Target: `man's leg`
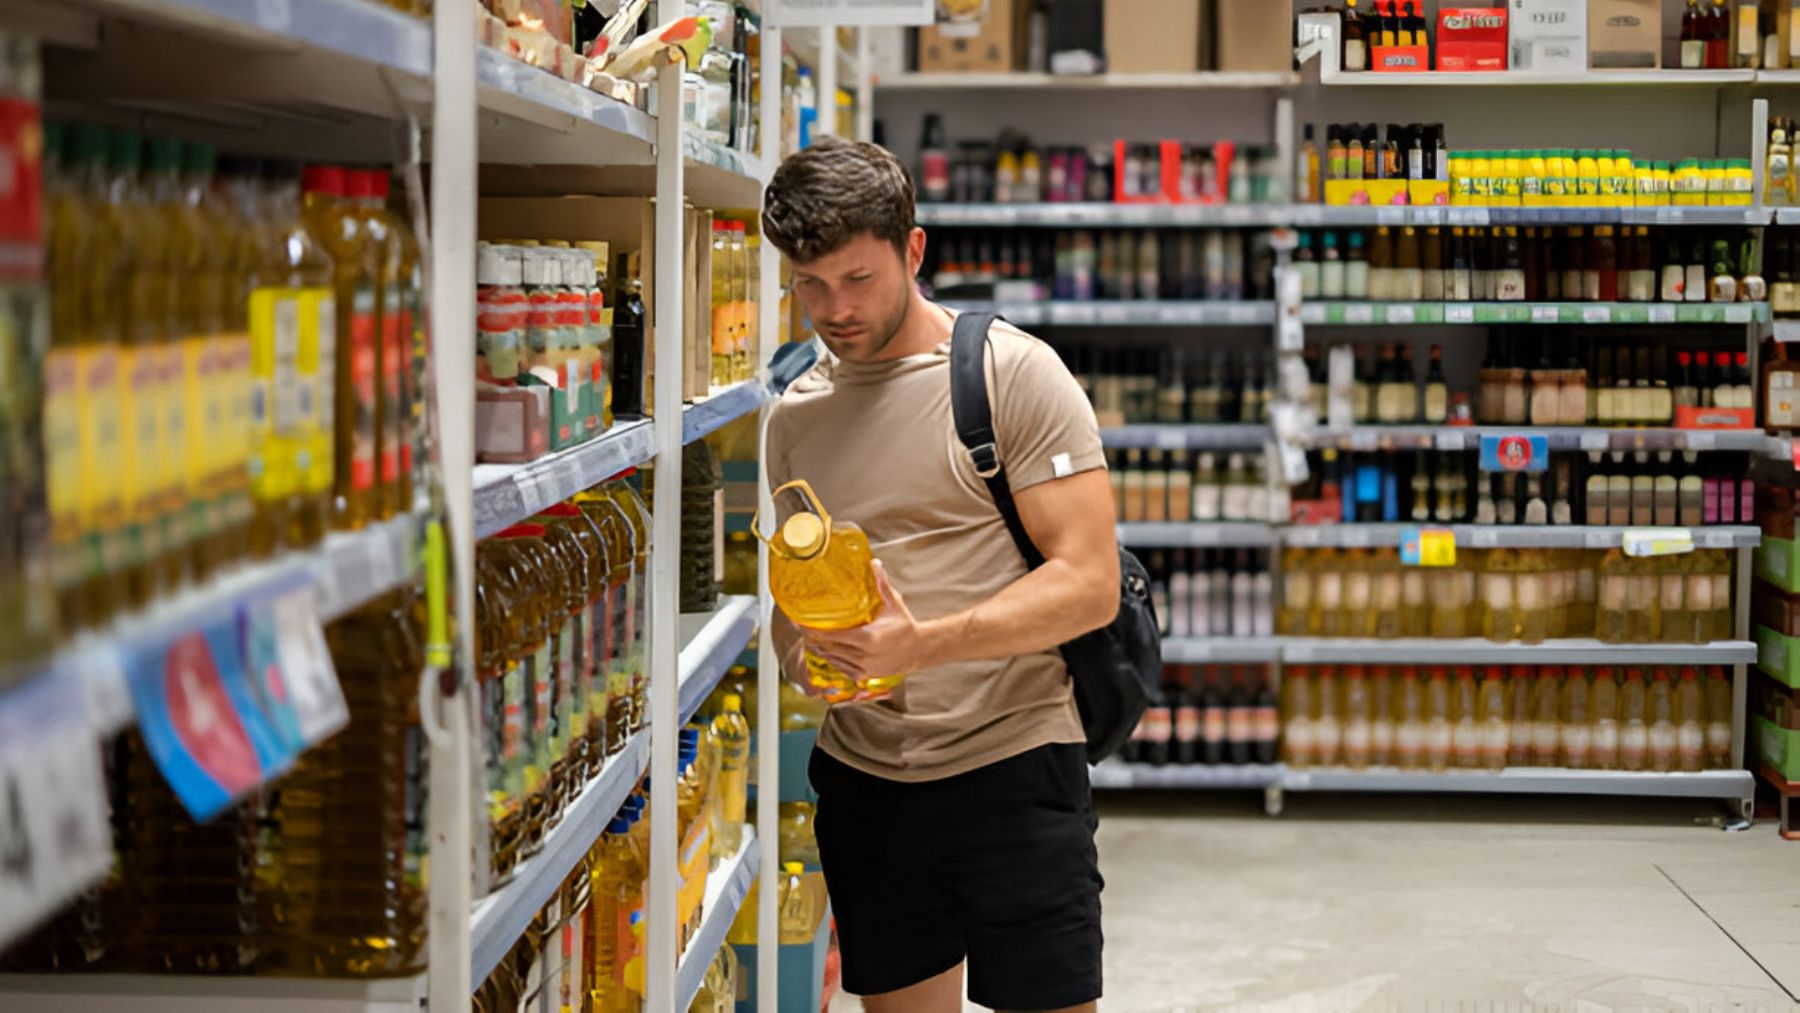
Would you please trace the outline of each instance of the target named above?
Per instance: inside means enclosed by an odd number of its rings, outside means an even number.
[[[865,1013],[961,1013],[963,997],[963,966],[959,963],[956,967],[906,988],[878,995],[861,997]]]

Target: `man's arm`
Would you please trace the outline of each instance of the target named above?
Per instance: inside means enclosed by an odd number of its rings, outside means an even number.
[[[1119,573],[1113,497],[1107,471],[1098,469],[1030,486],[1014,495],[1022,523],[1047,562],[985,601],[963,611],[924,621],[915,620],[878,565],[876,576],[887,606],[874,622],[844,631],[802,630],[810,647],[855,678],[903,673],[955,662],[1000,659],[1050,649],[1113,621],[1119,608]]]

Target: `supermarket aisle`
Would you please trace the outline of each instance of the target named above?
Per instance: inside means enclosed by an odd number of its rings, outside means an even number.
[[[1769,823],[1738,834],[1695,825],[1718,812],[1704,803],[1649,804],[1606,800],[1289,797],[1286,815],[1270,820],[1260,813],[1260,798],[1247,795],[1111,798],[1104,804],[1100,851],[1106,876],[1107,1010],[1367,1010],[1441,1008],[1478,1010],[1604,1008],[1785,1010],[1795,1008],[1800,971],[1800,846],[1780,840]],[[861,1009],[844,998],[833,1011]]]

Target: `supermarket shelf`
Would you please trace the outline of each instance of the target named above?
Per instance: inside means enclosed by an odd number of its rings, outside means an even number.
[[[1359,302],[1313,301],[1301,305],[1302,321],[1307,324],[1352,326],[1410,324],[1471,325],[1506,324],[1746,324],[1770,321],[1769,303],[1605,303],[1583,302],[1534,303],[1520,302]]]
[[[1754,777],[1749,771],[1659,772],[1510,768],[1500,771],[1459,770],[1436,772],[1385,770],[1313,769],[1286,771],[1279,785],[1286,791],[1311,791],[1441,793],[1499,793],[1676,797],[1731,799],[1747,802],[1754,794]]]
[[[1282,765],[1174,765],[1156,766],[1107,760],[1090,768],[1090,785],[1096,789],[1204,789],[1265,788],[1279,784],[1285,773]]]
[[[1133,547],[1161,548],[1268,547],[1276,544],[1277,533],[1275,528],[1266,523],[1244,522],[1162,522],[1120,523],[1116,533],[1121,544]]]
[[[611,430],[590,441],[522,465],[478,464],[475,469],[474,496],[476,538],[486,538],[535,514],[546,505],[563,501],[629,468],[645,464],[654,457],[654,427],[649,420],[635,419],[619,421]],[[711,397],[683,408],[683,444],[700,439],[731,421],[758,409],[765,399],[765,387],[754,379],[722,389]]]
[[[289,53],[311,49],[348,57],[420,78],[430,77],[432,65],[432,36],[429,21],[367,0],[200,0],[83,0],[77,5],[109,16],[118,15],[180,31],[186,35],[276,49]]]
[[[1776,223],[1782,225],[1800,225],[1800,207],[1781,207],[1776,210]]]
[[[1255,90],[1271,90],[1298,84],[1298,75],[1290,72],[1243,72],[1204,71],[1187,73],[1162,73],[1075,75],[1017,72],[971,73],[906,73],[874,81],[877,90],[890,92],[944,90],[971,91],[1024,90],[1036,92],[1107,90]]]
[[[640,779],[648,763],[650,736],[646,731],[633,736],[565,810],[561,822],[546,836],[542,850],[516,868],[508,884],[477,902],[471,921],[472,991],[482,984],[588,851]],[[750,596],[725,598],[712,614],[682,615],[680,632],[685,645],[680,654],[680,720],[684,725],[749,641],[755,622],[756,600]]]
[[[853,53],[838,43],[835,28],[819,30],[804,28],[790,30],[783,33],[783,43],[800,64],[813,69],[816,77],[821,67],[820,40],[822,35],[829,36],[836,57],[840,82],[854,82],[860,77],[860,68]]]
[[[930,226],[1158,227],[1318,227],[1544,225],[1613,224],[1741,226],[1770,224],[1777,212],[1769,207],[1505,208],[1450,206],[1366,206],[1243,204],[1206,205],[1085,203],[952,204],[938,203],[919,205],[919,223]]]
[[[1779,320],[1774,323],[1774,337],[1776,341],[1783,343],[1800,343],[1800,320]]]
[[[1102,428],[1101,433],[1103,445],[1108,448],[1179,449],[1228,451],[1233,450],[1261,450],[1271,437],[1271,431],[1267,426],[1255,424],[1197,424],[1139,424]]]
[[[727,424],[758,410],[768,398],[767,389],[761,381],[752,379],[717,390],[708,398],[686,406],[683,412],[683,444],[701,439]]]
[[[1368,548],[1397,546],[1406,528],[1447,527],[1453,530],[1456,546],[1475,549],[1500,548],[1606,549],[1619,547],[1627,527],[1607,526],[1572,526],[1384,524],[1346,524],[1282,528],[1279,533],[1281,545],[1296,547]],[[1747,524],[1690,528],[1697,549],[1753,548],[1761,543],[1761,529]]]
[[[652,163],[656,119],[643,111],[487,47],[477,47],[477,101],[482,112],[507,118],[486,118],[480,141],[483,162],[532,164],[593,162],[617,165],[648,165]]]
[[[1413,73],[1345,72],[1321,68],[1320,83],[1327,86],[1387,87],[1480,87],[1503,86],[1527,87],[1618,86],[1712,87],[1754,83],[1758,76],[1755,70],[1667,70],[1663,69],[1582,71],[1566,73],[1521,71],[1461,72],[1430,71]]]
[[[129,1007],[135,1013],[239,1013],[248,1008],[275,1013],[415,1013],[425,1007],[426,977],[360,980],[231,976],[59,973],[61,974],[0,974],[0,1006],[39,1013],[90,1013],[94,1010]]]
[[[1183,638],[1169,637],[1162,640],[1162,658],[1165,663],[1178,664],[1239,663],[1272,663],[1280,659],[1282,651],[1282,637],[1193,637]]]
[[[702,922],[682,956],[676,973],[674,1009],[688,1009],[702,985],[707,968],[723,944],[730,927],[746,899],[760,867],[762,849],[751,825],[745,825],[743,840],[736,854],[725,859],[708,875],[702,907]]]
[[[1130,326],[1153,327],[1208,326],[1267,326],[1273,324],[1276,316],[1274,303],[1259,301],[1226,302],[1178,301],[1049,301],[1029,303],[988,302],[951,300],[945,304],[956,310],[996,312],[1018,326]]]
[[[1482,436],[1503,436],[1527,433],[1544,435],[1551,451],[1646,451],[1675,450],[1744,452],[1779,456],[1774,439],[1759,430],[1691,430],[1664,428],[1386,425],[1360,424],[1349,430],[1316,430],[1305,441],[1311,448],[1362,451],[1399,449],[1478,450]]]
[[[1560,664],[1567,665],[1640,664],[1649,665],[1750,664],[1756,661],[1757,646],[1751,641],[1723,641],[1705,644],[1608,644],[1592,638],[1552,639],[1539,644],[1497,643],[1477,638],[1372,640],[1282,637],[1280,654],[1284,662],[1300,664],[1348,664],[1371,663],[1424,664]]]
[[[359,532],[340,532],[329,534],[309,565],[317,592],[317,610],[321,621],[329,621],[412,579],[419,569],[418,552],[423,540],[423,518],[418,515],[403,515],[370,526]]]

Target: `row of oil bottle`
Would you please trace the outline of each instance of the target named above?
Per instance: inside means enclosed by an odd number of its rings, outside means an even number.
[[[1291,766],[1392,767],[1440,771],[1453,768],[1498,770],[1513,766],[1645,771],[1692,771],[1731,768],[1733,698],[1729,672],[1724,667],[1683,668],[1523,666],[1475,668],[1470,666],[1319,666],[1292,666],[1284,671],[1282,691],[1282,758]]]
[[[1371,638],[1444,638],[1481,637],[1496,642],[1540,643],[1551,638],[1594,637],[1606,643],[1705,643],[1730,639],[1733,630],[1731,557],[1725,550],[1702,550],[1676,555],[1630,557],[1619,551],[1528,549],[1459,550],[1451,567],[1404,566],[1396,549],[1287,550],[1282,555],[1276,633],[1295,636]]]
[[[293,164],[216,156],[210,146],[52,121],[44,129],[51,331],[45,366],[45,462],[59,615],[65,629],[96,625],[243,558],[316,542],[328,528],[355,528],[412,508],[415,467],[424,462],[421,381],[426,342],[419,248],[401,200],[390,207],[388,172],[310,165],[303,174]]]

